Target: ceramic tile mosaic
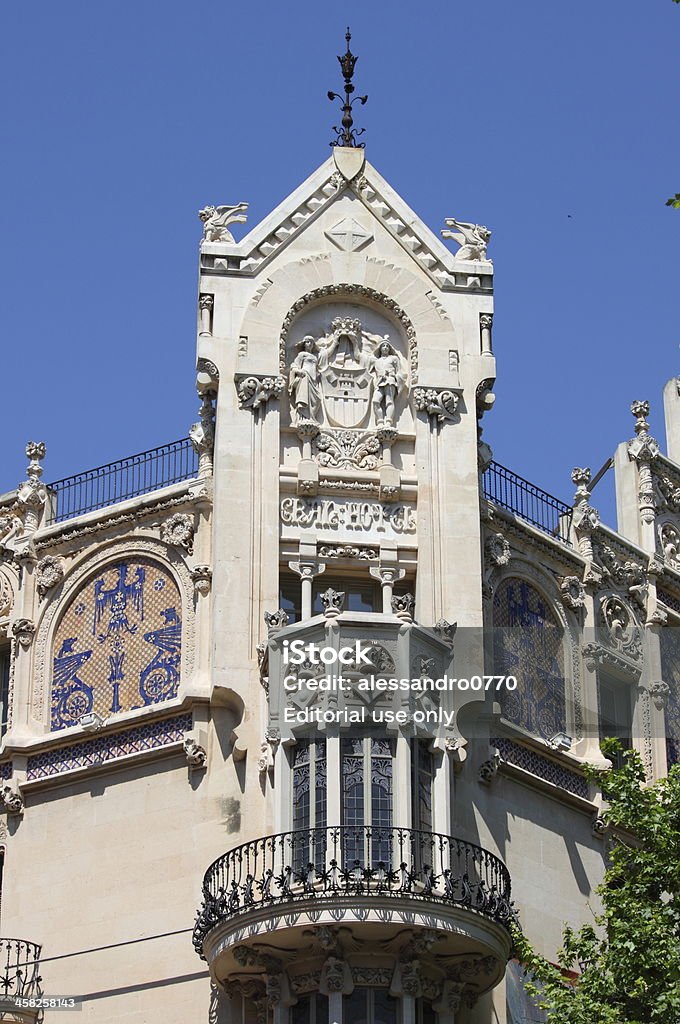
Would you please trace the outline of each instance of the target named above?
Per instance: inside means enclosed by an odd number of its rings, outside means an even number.
[[[28,781],[49,777],[80,768],[107,763],[129,754],[157,749],[182,740],[185,733],[192,729],[192,714],[185,714],[127,729],[117,733],[76,742],[63,747],[43,752],[28,759],[27,776]]]
[[[527,771],[537,777],[553,784],[561,789],[578,796],[587,799],[589,794],[589,788],[586,780],[583,776],[560,765],[551,759],[543,757],[538,753],[529,748],[505,738],[497,738],[490,741],[492,745],[498,748],[503,761]]]
[[[151,561],[137,558],[114,563],[98,576],[91,578],[73,597],[60,621],[54,640],[51,699],[51,729],[56,730],[77,724],[83,714],[95,712],[105,718],[118,712],[159,703],[176,696],[180,678],[181,644],[180,595],[175,581],[165,568]]]

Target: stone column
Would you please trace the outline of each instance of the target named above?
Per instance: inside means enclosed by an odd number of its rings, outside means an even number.
[[[394,584],[405,577],[405,570],[398,568],[398,558],[396,545],[380,544],[380,562],[378,567],[370,567],[369,572],[372,577],[380,581],[382,592],[382,614],[392,614],[392,601]]]
[[[493,356],[492,341],[492,333],[493,314],[480,314],[481,353],[484,356]]]
[[[288,562],[290,569],[301,578],[301,620],[304,621],[312,617],[312,596],[313,581],[315,577],[324,573],[327,566],[323,563],[308,561]]]
[[[204,336],[212,336],[212,318],[214,302],[214,296],[211,294],[201,294],[199,297],[200,321],[200,326],[199,335]]]

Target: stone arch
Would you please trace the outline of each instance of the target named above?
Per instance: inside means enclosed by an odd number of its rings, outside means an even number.
[[[361,266],[361,280],[348,280],[346,260],[341,256],[328,253],[320,253],[285,264],[269,275],[264,283],[256,278],[252,297],[246,308],[239,333],[249,338],[248,350],[254,359],[269,354],[261,372],[281,372],[281,339],[296,316],[308,305],[325,297],[364,299],[377,304],[398,323],[408,336],[412,381],[416,382],[419,362],[418,353],[426,348],[430,336],[451,332],[451,325],[444,322],[428,294],[433,286],[409,270],[369,256]],[[273,338],[278,339],[278,360],[274,365],[272,346]]]
[[[31,692],[32,718],[47,730],[51,730],[54,657],[58,656],[66,640],[76,640],[63,650],[63,655],[84,653],[85,649],[77,637],[61,637],[62,625],[75,614],[80,595],[88,595],[82,614],[85,624],[93,609],[97,576],[102,582],[100,592],[110,588],[111,581],[104,578],[118,570],[119,577],[131,587],[132,581],[128,573],[121,574],[119,567],[126,565],[148,566],[151,571],[144,574],[142,588],[150,613],[146,620],[127,624],[142,627],[128,635],[141,637],[148,663],[137,672],[140,690],[137,706],[153,708],[178,696],[180,685],[190,677],[195,661],[195,614],[193,604],[193,587],[189,570],[181,559],[169,559],[166,545],[152,538],[139,537],[113,541],[84,556],[65,576],[58,599],[50,602],[43,613],[36,634],[34,671]],[[92,642],[91,652],[99,647],[99,630],[93,634],[91,624],[74,631]],[[162,673],[168,681],[165,695],[153,689]],[[131,706],[118,708],[120,712],[135,710]],[[109,673],[114,674],[115,667],[109,661]],[[162,588],[155,585],[165,579]],[[107,656],[116,657],[113,649]],[[134,662],[141,660],[138,652]]]

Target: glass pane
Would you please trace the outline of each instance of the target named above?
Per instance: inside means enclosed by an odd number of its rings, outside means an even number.
[[[517,676],[518,688],[512,691],[505,689],[498,695],[504,717],[533,733],[547,739],[566,729],[566,714],[563,651],[563,633],[551,608],[538,591],[522,579],[511,577],[500,584],[493,597],[494,655],[494,669],[496,673]]]
[[[301,586],[299,580],[285,579],[281,579],[279,602],[279,608],[284,610],[288,613],[289,623],[301,621]]]
[[[373,867],[381,863],[389,866],[391,859],[391,837],[392,817],[392,788],[393,762],[391,746],[388,741],[378,740],[371,740],[371,786],[372,818],[371,823],[373,827],[371,857]]]
[[[340,579],[327,579],[324,574],[314,586],[313,614],[322,614],[324,609],[319,595],[328,588],[345,593],[343,611],[358,612],[373,612],[382,608],[382,602],[377,597],[377,586],[370,581],[364,582],[350,578]]]
[[[364,855],[364,761],[361,740],[346,740],[342,741],[341,773],[342,795],[343,854],[346,867],[352,867],[355,862],[363,863]]]
[[[371,1024],[369,1013],[369,990],[362,988],[356,987],[350,996],[343,996],[343,1020],[351,1024]]]
[[[632,746],[632,706],[630,685],[605,677],[600,677],[599,682],[600,714],[600,738],[611,737],[618,738],[625,750]],[[617,767],[622,764],[623,758],[619,756],[615,759]]]
[[[375,989],[373,992],[373,1019],[372,1024],[396,1024],[397,1018],[397,999],[391,996],[387,990],[383,989]]]

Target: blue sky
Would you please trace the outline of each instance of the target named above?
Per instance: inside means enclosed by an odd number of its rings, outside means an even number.
[[[361,115],[369,159],[435,231],[449,215],[491,226],[496,282],[495,350],[498,362],[497,402],[484,427],[497,459],[559,496],[571,497],[570,468],[579,463],[596,469],[632,431],[631,399],[650,398],[653,432],[663,439],[661,392],[665,380],[680,371],[678,300],[680,213],[665,209],[664,200],[680,188],[679,77],[680,9],[669,0],[577,0],[562,5],[533,0],[424,4],[367,0],[340,5],[140,0],[109,3],[40,1],[4,6],[0,60],[4,155],[0,169],[0,247],[3,453],[0,492],[23,478],[27,438],[47,441],[46,479],[54,479],[184,436],[197,411],[193,390],[199,206],[247,200],[250,228],[326,158],[336,114],[325,93],[341,84],[337,62],[347,20],[352,26],[358,88],[371,96]]]

